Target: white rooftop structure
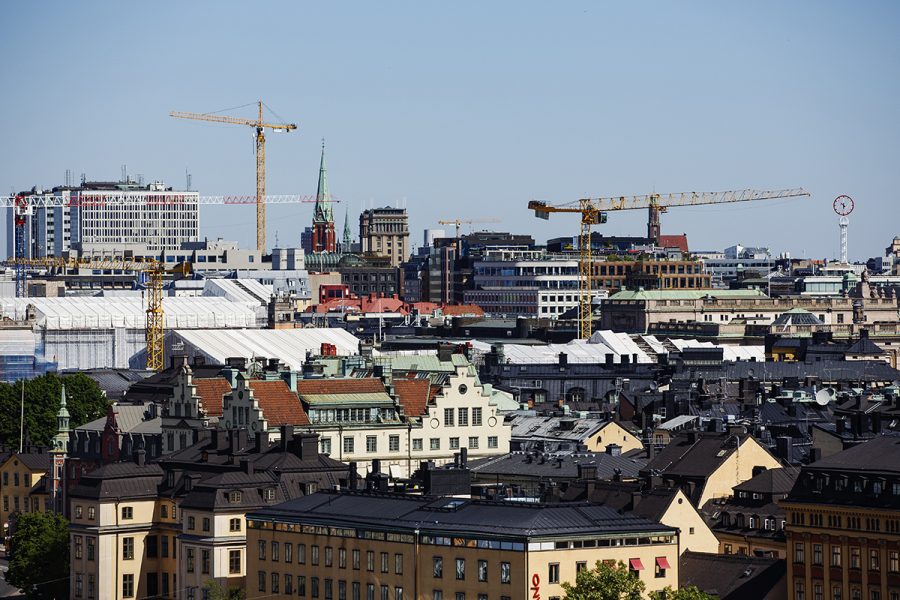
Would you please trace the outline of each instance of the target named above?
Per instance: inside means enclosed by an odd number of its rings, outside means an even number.
[[[37,326],[47,330],[143,329],[146,323],[146,304],[140,297],[61,297],[57,298],[0,298],[0,315],[19,321],[24,320],[27,305],[35,306]],[[163,304],[166,328],[174,329],[227,327],[231,328],[254,327],[258,325],[256,313],[248,303],[233,302],[224,298],[206,297],[164,297]]]
[[[503,344],[504,355],[511,364],[529,364],[554,363],[558,362],[560,353],[565,353],[569,363],[604,363],[608,354],[612,354],[614,363],[622,363],[622,356],[627,356],[627,361],[635,362],[632,357],[636,356],[638,364],[655,362],[627,334],[608,331],[596,331],[588,341],[574,340],[565,344],[530,345],[520,344]]]
[[[210,297],[223,297],[233,302],[242,302],[260,304],[267,304],[273,294],[272,286],[263,284],[254,279],[206,279],[203,291],[203,296]]]
[[[184,349],[178,353],[186,354],[191,360],[196,356],[202,356],[210,363],[224,364],[228,358],[242,357],[248,360],[260,357],[277,359],[293,370],[301,370],[308,351],[318,354],[323,343],[334,344],[338,355],[353,355],[358,353],[359,340],[349,332],[336,328],[297,328],[291,329],[218,329],[175,330],[166,333],[166,348],[170,347],[174,344],[183,344]]]

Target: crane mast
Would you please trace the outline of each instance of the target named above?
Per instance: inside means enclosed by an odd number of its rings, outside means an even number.
[[[255,128],[256,158],[256,204],[257,250],[264,253],[266,249],[266,216],[265,199],[266,195],[265,176],[265,129],[287,132],[298,129],[296,124],[282,123],[269,123],[264,120],[262,101],[258,101],[258,119],[245,119],[221,115],[172,111],[170,117],[248,126]]]

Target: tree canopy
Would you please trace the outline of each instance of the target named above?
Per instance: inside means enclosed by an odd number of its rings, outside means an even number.
[[[11,556],[8,570],[5,576],[7,582],[23,590],[27,599],[68,598],[69,569],[69,538],[68,523],[62,516],[50,513],[31,512],[18,514],[15,523],[15,527],[10,544]]]
[[[108,401],[94,380],[82,373],[78,373],[61,377],[53,372],[46,375],[25,381],[25,401],[24,415],[26,437],[35,445],[48,445],[57,431],[57,415],[60,405],[62,383],[65,382],[67,397],[67,408],[70,414],[70,427],[76,427],[105,415]],[[18,381],[12,384],[0,382],[0,442],[9,449],[17,449],[19,445],[20,431],[20,405],[22,390],[22,382]]]
[[[584,569],[577,574],[575,583],[565,582],[561,585],[565,591],[564,600],[640,600],[645,590],[645,584],[621,561],[615,564],[607,564],[598,560],[593,569]],[[670,587],[649,594],[650,600],[715,600],[714,596],[709,595],[694,586],[690,586],[676,590]]]

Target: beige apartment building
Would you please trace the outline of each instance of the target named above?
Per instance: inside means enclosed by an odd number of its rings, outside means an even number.
[[[363,254],[373,254],[389,258],[392,267],[398,267],[410,255],[408,217],[406,209],[402,208],[383,207],[364,210],[360,215],[359,228],[361,250]]]
[[[577,571],[594,566],[597,561],[622,562],[645,583],[647,592],[678,586],[679,530],[631,515],[623,515],[608,507],[588,504],[531,504],[423,496],[407,496],[357,491],[327,491],[248,514],[248,558],[247,597],[287,598],[295,596],[344,600],[501,600],[520,598],[556,599],[565,596],[561,583],[574,581]]]

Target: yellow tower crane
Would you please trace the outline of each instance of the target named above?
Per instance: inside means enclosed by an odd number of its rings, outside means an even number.
[[[146,318],[145,336],[147,358],[146,369],[160,372],[165,367],[164,344],[164,315],[162,299],[163,285],[163,276],[168,273],[185,275],[191,273],[191,265],[183,262],[167,270],[160,261],[154,259],[128,258],[123,259],[48,257],[31,259],[19,258],[4,261],[6,265],[15,266],[64,270],[85,268],[89,269],[129,271],[146,273],[148,277],[147,285]]]
[[[266,249],[266,227],[265,204],[266,191],[265,184],[265,135],[264,130],[268,128],[278,132],[289,132],[298,128],[296,124],[282,123],[269,123],[264,121],[262,101],[258,101],[258,119],[246,119],[214,114],[202,113],[181,112],[173,111],[169,113],[171,117],[248,126],[256,128],[256,175],[257,191],[256,195],[257,229],[257,250],[264,253]]]
[[[476,219],[465,219],[439,220],[438,223],[442,225],[455,225],[455,237],[460,238],[460,230],[462,224],[491,223],[499,223],[501,220],[494,218],[480,218]]]
[[[577,213],[581,215],[581,224],[579,238],[579,338],[586,339],[592,335],[592,277],[591,226],[607,222],[607,212],[622,210],[649,209],[648,236],[657,244],[659,240],[659,214],[671,207],[715,204],[809,196],[810,194],[802,188],[765,191],[751,189],[719,192],[691,192],[668,194],[652,194],[627,197],[587,198],[563,204],[551,205],[541,201],[530,201],[528,207],[538,218],[549,219],[550,213]]]

